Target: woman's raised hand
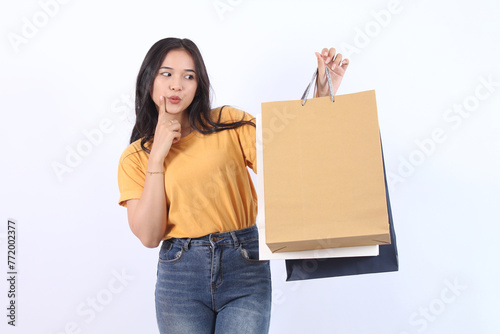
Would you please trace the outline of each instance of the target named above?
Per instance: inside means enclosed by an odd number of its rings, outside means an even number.
[[[340,53],[336,53],[336,48],[329,48],[331,49],[324,48],[321,53],[317,52],[316,53],[318,64],[317,93],[318,97],[329,96],[329,89],[326,74],[326,70],[330,71],[334,93],[335,95],[340,85],[346,70],[349,64],[349,59],[342,59],[342,55]]]
[[[166,107],[166,100],[164,96],[160,96],[159,106],[158,111],[158,120],[153,141],[153,145],[151,151],[151,155],[155,155],[163,164],[163,161],[167,155],[170,149],[172,144],[178,142],[181,137],[181,124],[168,113]]]

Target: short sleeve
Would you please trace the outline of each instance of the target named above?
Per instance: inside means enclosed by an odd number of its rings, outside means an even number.
[[[118,169],[118,185],[120,193],[119,205],[126,207],[126,201],[132,199],[140,199],[144,187],[147,163],[147,153],[143,151],[137,143],[133,143],[124,151],[120,159]]]
[[[246,166],[250,167],[255,173],[257,172],[256,157],[256,129],[254,125],[245,124],[235,129],[237,134],[241,149],[245,159]],[[255,125],[255,117],[247,113],[237,109],[231,107],[227,107],[231,121],[242,121],[240,120],[250,121]]]

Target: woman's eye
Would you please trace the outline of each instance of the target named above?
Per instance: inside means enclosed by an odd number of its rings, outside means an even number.
[[[167,72],[162,72],[164,73],[160,73],[160,75],[167,76],[171,76],[171,73]]]
[[[185,78],[190,80],[194,79],[194,76],[192,75],[186,75]]]

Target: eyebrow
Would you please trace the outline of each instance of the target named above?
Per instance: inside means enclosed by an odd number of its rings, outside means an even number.
[[[165,66],[161,66],[163,67],[160,67],[160,69],[166,69],[173,70],[173,68]],[[184,71],[189,72],[197,73],[192,69],[184,69]]]

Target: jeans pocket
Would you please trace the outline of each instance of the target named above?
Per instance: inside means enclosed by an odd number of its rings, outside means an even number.
[[[253,263],[265,263],[269,261],[263,261],[259,260],[259,246],[258,239],[252,239],[254,240],[245,241],[241,243],[238,249],[240,255],[245,261]]]
[[[182,258],[184,254],[184,250],[182,245],[179,244],[168,240],[167,240],[163,242],[160,252],[159,257],[159,262],[163,264],[171,264],[179,262]]]

